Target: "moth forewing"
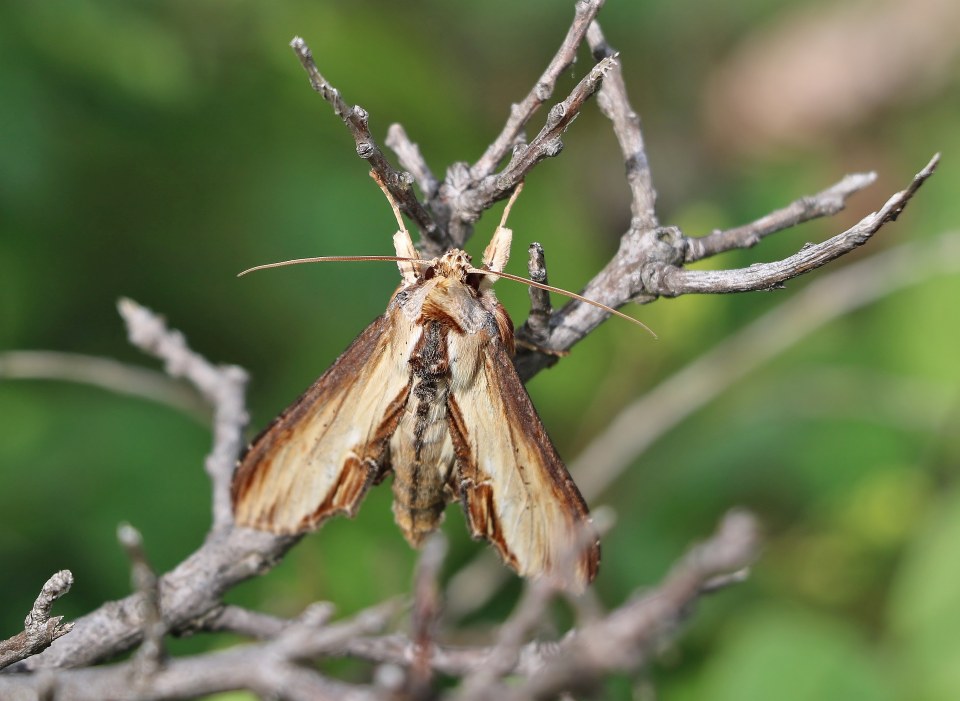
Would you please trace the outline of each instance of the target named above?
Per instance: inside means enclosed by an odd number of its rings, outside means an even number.
[[[381,473],[388,441],[395,429],[409,392],[410,379],[401,352],[411,335],[409,324],[399,323],[396,314],[388,313],[374,321],[313,385],[254,440],[239,463],[231,486],[236,524],[283,534],[299,533],[315,528],[334,513],[354,514],[366,490]]]

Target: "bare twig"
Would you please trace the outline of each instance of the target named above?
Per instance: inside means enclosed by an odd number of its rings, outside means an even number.
[[[690,263],[728,250],[753,247],[767,236],[815,218],[834,215],[843,210],[849,197],[872,184],[876,179],[876,172],[848,174],[841,181],[814,195],[800,198],[785,207],[770,213],[748,224],[725,230],[717,230],[705,236],[688,238],[685,262]]]
[[[447,551],[447,544],[444,535],[438,532],[432,535],[425,544],[419,558],[414,580],[414,599],[411,624],[413,630],[414,652],[410,673],[408,692],[412,699],[427,698],[431,695],[430,688],[433,672],[430,662],[433,652],[436,629],[442,606],[442,595],[439,582],[440,571]]]
[[[402,167],[409,171],[420,188],[427,202],[435,196],[439,187],[439,183],[420,151],[419,146],[410,140],[404,128],[399,123],[394,123],[389,127],[385,141],[386,145],[394,151]]]
[[[383,698],[369,689],[332,680],[314,671],[297,665],[297,661],[340,653],[347,642],[380,630],[397,607],[391,603],[369,609],[346,621],[329,625],[330,610],[328,605],[311,606],[272,640],[186,658],[173,658],[149,674],[149,684],[137,683],[147,679],[136,660],[113,665],[74,670],[59,670],[55,676],[57,697],[79,701],[110,699],[118,701],[145,701],[149,699],[188,699],[229,690],[248,689],[262,696],[295,700],[354,699],[366,701]],[[17,694],[35,693],[43,682],[42,675],[0,676],[0,698],[18,698]]]
[[[231,605],[224,605],[213,610],[206,616],[196,621],[195,630],[218,632],[229,632],[257,639],[265,639],[274,637],[291,624],[291,620]],[[194,631],[181,628],[181,633]]]
[[[43,587],[24,623],[24,630],[15,636],[0,642],[0,669],[36,654],[48,647],[53,641],[69,633],[73,627],[73,623],[63,623],[63,616],[50,617],[53,603],[69,591],[73,583],[73,574],[68,570],[61,570],[49,578]]]
[[[524,127],[531,117],[552,94],[559,76],[574,62],[576,53],[582,41],[588,26],[603,4],[603,0],[579,0],[575,6],[575,15],[567,34],[559,49],[534,87],[520,103],[512,105],[510,115],[501,132],[494,140],[477,162],[471,167],[470,172],[473,181],[478,182],[493,173],[499,163],[517,143]]]
[[[534,348],[540,347],[545,342],[548,332],[550,318],[553,312],[549,292],[541,288],[529,286],[529,294],[531,305],[528,317],[522,326],[518,329],[516,334],[518,342],[528,344]],[[540,243],[534,242],[528,247],[528,273],[531,280],[545,285],[549,284],[543,247]]]
[[[611,70],[600,89],[597,99],[600,109],[611,121],[625,161],[627,179],[632,195],[631,207],[633,219],[631,228],[640,231],[652,230],[659,225],[655,212],[656,193],[641,131],[639,117],[630,105],[619,61]],[[598,22],[593,20],[587,32],[587,39],[595,60],[600,61],[616,56],[617,52],[606,41]]]
[[[118,308],[127,325],[129,341],[142,350],[164,361],[165,369],[169,375],[188,379],[214,407],[213,447],[204,464],[212,482],[213,516],[213,533],[220,532],[233,521],[230,500],[230,484],[235,463],[243,446],[243,430],[249,419],[245,406],[246,373],[241,367],[231,365],[215,366],[189,348],[182,334],[178,331],[167,328],[162,318],[129,299],[120,299]]]
[[[166,654],[163,642],[167,629],[160,610],[158,577],[149,563],[143,545],[142,537],[138,530],[128,523],[123,523],[118,527],[117,536],[131,562],[131,579],[134,589],[141,598],[143,641],[134,658],[137,668],[136,677],[140,683],[148,683],[149,679],[162,665]]]
[[[163,373],[109,359],[79,354],[49,351],[27,350],[0,353],[0,377],[11,379],[31,379],[54,380],[87,384],[120,394],[134,396],[168,406],[206,424],[210,422],[210,410],[193,388],[177,382]]]
[[[822,243],[806,247],[797,254],[779,262],[754,265],[744,269],[713,271],[682,269],[688,239],[676,227],[661,227],[645,232],[630,230],[623,236],[618,254],[591,280],[583,292],[585,296],[616,308],[631,300],[640,303],[648,303],[660,296],[674,296],[691,293],[720,293],[777,288],[788,280],[817,268],[845,254],[864,243],[886,223],[895,219],[934,170],[940,158],[938,153],[915,177],[908,188],[892,196],[878,212],[870,214],[854,227]],[[608,316],[603,311],[578,302],[570,302],[552,316],[547,348],[566,351],[589,333]],[[520,348],[514,360],[521,378],[528,379],[557,359]]]
[[[372,136],[368,124],[368,113],[359,106],[348,107],[338,91],[319,72],[310,50],[302,38],[296,36],[290,44],[308,75],[312,87],[322,98],[333,106],[336,115],[342,119],[353,135],[358,156],[368,161],[371,167],[385,183],[403,212],[414,221],[423,239],[442,250],[450,247],[450,242],[446,234],[418,200],[411,188],[412,176],[395,170],[385,157]]]
[[[561,135],[577,116],[585,101],[598,90],[608,72],[614,69],[618,64],[616,55],[604,59],[594,66],[591,70],[575,87],[564,101],[556,105],[550,110],[545,125],[528,146],[517,146],[509,163],[499,174],[481,182],[475,193],[482,199],[472,201],[472,207],[475,212],[488,208],[489,204],[500,199],[515,188],[536,164],[544,159],[558,155],[562,149]]]
[[[644,665],[655,648],[676,629],[678,623],[691,613],[691,606],[703,593],[706,585],[717,577],[741,570],[749,565],[757,556],[759,545],[756,522],[752,516],[742,511],[734,511],[726,514],[712,538],[692,549],[680,563],[676,565],[657,589],[635,601],[626,604],[602,619],[582,627],[561,643],[559,653],[546,662],[543,668],[521,685],[503,688],[504,695],[489,698],[526,699],[541,699],[552,698],[562,691],[589,687],[611,670],[634,670]]]
[[[755,264],[746,269],[713,271],[690,270],[668,265],[656,265],[643,272],[644,286],[647,292],[667,296],[695,293],[723,293],[775,289],[787,281],[824,265],[862,245],[886,223],[895,220],[919,188],[933,173],[939,161],[938,153],[914,178],[909,187],[893,195],[878,212],[870,214],[853,227],[819,244],[808,245],[796,254],[778,262]]]

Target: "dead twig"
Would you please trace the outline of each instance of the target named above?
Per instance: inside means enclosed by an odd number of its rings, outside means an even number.
[[[725,230],[717,230],[703,237],[691,237],[686,239],[687,248],[684,259],[686,263],[694,262],[729,250],[749,248],[759,243],[764,237],[818,217],[832,216],[843,210],[849,197],[872,184],[876,179],[876,172],[849,174],[831,187],[813,195],[800,198],[785,207],[770,213],[748,224]]]
[[[118,309],[126,324],[129,340],[134,346],[164,361],[166,372],[173,377],[183,377],[193,384],[214,408],[213,448],[204,465],[212,483],[212,495],[213,533],[219,533],[232,523],[232,510],[230,500],[230,484],[235,463],[244,444],[243,431],[249,419],[245,406],[245,390],[248,377],[241,367],[230,365],[215,366],[189,348],[182,333],[168,328],[162,318],[131,300],[125,298],[118,301]]]
[[[36,654],[45,649],[55,640],[69,633],[73,627],[73,623],[64,623],[62,616],[51,617],[52,604],[69,591],[73,583],[73,574],[68,570],[61,570],[47,580],[24,622],[24,630],[11,638],[0,642],[0,669]]]
[[[630,104],[627,94],[621,66],[618,62],[612,68],[600,89],[597,99],[601,112],[610,119],[617,139],[624,157],[626,178],[631,190],[632,230],[651,230],[659,225],[655,211],[656,193],[653,185],[651,169],[646,154],[639,117]],[[590,24],[586,37],[595,60],[600,61],[616,56],[617,52],[607,43],[597,20]]]
[[[312,88],[333,107],[336,115],[341,118],[350,130],[355,140],[357,156],[368,161],[371,167],[385,184],[405,215],[411,218],[419,230],[421,238],[442,251],[452,246],[447,235],[415,196],[411,188],[412,176],[395,170],[385,157],[371,134],[368,123],[369,115],[363,108],[357,105],[349,108],[338,91],[320,74],[309,48],[302,38],[296,36],[290,44],[308,75]]]

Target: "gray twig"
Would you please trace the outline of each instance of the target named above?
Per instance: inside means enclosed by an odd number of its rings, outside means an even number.
[[[208,407],[193,387],[185,385],[160,372],[106,358],[54,351],[25,350],[0,353],[0,377],[15,379],[31,379],[56,380],[86,384],[120,394],[138,397],[167,406],[184,413],[205,424],[210,422],[210,412]]]
[[[787,281],[819,267],[862,245],[887,222],[895,220],[919,188],[932,174],[939,160],[937,153],[915,177],[908,188],[892,196],[878,212],[870,214],[854,227],[819,244],[807,246],[797,254],[782,261],[754,265],[743,269],[711,271],[687,270],[682,267],[690,241],[677,227],[659,227],[645,232],[632,228],[621,239],[620,249],[614,257],[588,284],[582,294],[616,309],[629,301],[648,303],[662,296],[675,296],[692,293],[724,293],[742,291],[775,289]],[[547,348],[566,351],[587,335],[606,318],[607,312],[574,300],[553,315]],[[520,348],[514,360],[521,378],[528,379],[557,359]]]
[[[529,345],[534,349],[541,347],[546,340],[548,334],[550,318],[553,312],[549,292],[540,288],[530,286],[528,291],[530,300],[530,312],[525,322],[517,331],[516,336],[521,345]],[[531,280],[543,284],[549,284],[544,249],[540,243],[534,242],[528,247],[528,273]]]
[[[849,174],[832,186],[811,196],[802,197],[783,208],[774,211],[748,224],[725,230],[716,230],[704,237],[691,237],[686,240],[687,246],[684,260],[688,263],[706,258],[728,250],[748,248],[754,246],[767,236],[815,218],[834,215],[843,210],[849,197],[872,184],[876,179],[876,172]]]
[[[751,564],[757,556],[759,548],[758,525],[751,515],[742,511],[733,511],[725,515],[711,539],[694,547],[654,591],[613,611],[606,617],[582,627],[561,642],[558,654],[550,658],[538,672],[521,684],[502,688],[503,696],[492,694],[488,698],[521,699],[552,699],[561,691],[589,687],[612,670],[636,670],[645,664],[656,647],[671,635],[681,621],[691,614],[692,605],[703,594],[705,585],[717,577],[741,570]]]
[[[411,141],[403,127],[396,122],[388,128],[385,144],[393,150],[402,166],[411,173],[421,190],[425,199],[429,201],[434,198],[439,187],[439,182],[430,169],[417,144]]]
[[[603,0],[579,0],[575,6],[575,15],[567,34],[557,52],[540,78],[525,98],[519,103],[512,105],[509,117],[501,132],[494,140],[470,170],[472,181],[478,182],[493,173],[497,166],[516,144],[527,122],[545,101],[549,99],[555,88],[558,77],[574,62],[576,53],[582,41],[588,26],[603,4]]]
[[[312,87],[322,98],[333,106],[336,115],[341,118],[350,130],[356,144],[356,151],[359,157],[368,161],[371,167],[386,185],[402,212],[413,220],[422,238],[443,250],[451,246],[446,234],[419,201],[411,189],[412,177],[409,173],[399,172],[389,163],[371,135],[368,122],[369,114],[361,106],[348,107],[338,91],[320,74],[309,48],[301,37],[295,37],[290,44],[308,75]]]
[[[690,293],[711,294],[776,289],[785,282],[824,265],[862,245],[886,223],[895,220],[919,188],[933,173],[939,161],[938,153],[914,178],[909,187],[892,196],[879,211],[866,216],[857,224],[846,231],[818,244],[807,245],[795,255],[773,263],[757,263],[745,269],[712,271],[690,270],[667,264],[656,264],[641,272],[646,293],[672,297]]]
[[[117,536],[131,563],[131,580],[134,590],[141,600],[142,622],[142,643],[134,657],[137,671],[135,676],[138,683],[146,685],[163,664],[165,658],[164,637],[168,631],[160,609],[158,577],[148,561],[140,532],[129,523],[123,523],[118,527]]]
[[[73,583],[73,574],[68,570],[61,570],[50,577],[44,585],[24,623],[24,630],[11,638],[0,642],[0,669],[36,654],[47,648],[53,641],[69,633],[73,627],[73,623],[64,623],[62,616],[51,617],[52,604],[69,591]]]
[[[597,97],[598,105],[605,116],[611,120],[615,134],[625,159],[625,172],[632,196],[631,207],[633,219],[631,228],[640,231],[647,231],[659,226],[655,211],[656,196],[641,130],[639,117],[630,104],[627,94],[621,66],[618,62],[606,77]],[[600,61],[616,56],[617,52],[607,43],[597,20],[590,24],[586,37],[595,60]]]
[[[434,673],[430,662],[435,641],[436,629],[442,609],[442,594],[439,580],[440,572],[447,550],[447,543],[443,534],[438,532],[431,536],[425,544],[419,558],[414,580],[414,600],[411,620],[414,646],[413,657],[408,685],[408,694],[413,699],[428,699],[431,695],[430,685]]]
[[[145,352],[163,360],[166,372],[173,377],[184,377],[194,385],[214,408],[213,447],[204,464],[212,482],[213,520],[212,535],[221,532],[233,521],[230,499],[230,485],[235,464],[243,445],[243,431],[249,419],[245,406],[246,372],[238,366],[228,365],[215,366],[189,348],[182,333],[167,327],[163,319],[148,309],[124,297],[118,303],[118,309],[126,324],[130,342]]]

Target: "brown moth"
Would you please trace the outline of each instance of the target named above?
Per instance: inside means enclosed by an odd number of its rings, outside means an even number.
[[[393,513],[407,541],[415,548],[440,525],[447,502],[459,500],[473,538],[489,540],[509,566],[525,577],[549,576],[571,591],[581,591],[596,575],[600,557],[599,542],[591,534],[588,507],[548,437],[511,360],[514,350],[513,323],[491,289],[509,258],[512,232],[501,223],[483,254],[483,268],[472,268],[470,255],[456,248],[433,260],[421,260],[392,200],[400,228],[394,240],[396,259],[402,279],[384,314],[370,325],[314,384],[253,441],[238,465],[231,490],[236,524],[281,534],[297,534],[314,529],[337,512],[354,516],[367,489],[393,472]]]

